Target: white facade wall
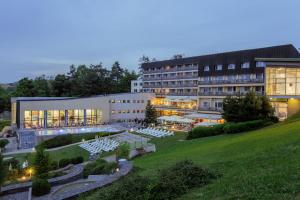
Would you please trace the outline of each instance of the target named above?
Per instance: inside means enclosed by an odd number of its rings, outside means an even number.
[[[141,78],[139,78],[136,80],[131,81],[131,93],[138,93],[142,92],[143,86],[143,82]]]

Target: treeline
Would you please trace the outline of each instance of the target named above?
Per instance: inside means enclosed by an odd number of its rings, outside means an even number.
[[[97,65],[89,65],[91,66],[82,65],[76,66],[72,65],[66,74],[58,74],[53,77],[47,77],[44,75],[34,78],[35,79],[24,78],[19,81],[14,91],[10,92],[0,88],[0,113],[6,110],[10,110],[10,96],[19,97],[32,97],[39,96],[44,97],[48,96],[63,97],[67,96],[76,97],[97,95],[106,94],[128,92],[130,91],[131,80],[135,80],[138,76],[135,71],[130,71],[125,68],[120,66],[119,62],[115,62],[110,69],[103,67],[101,63]]]

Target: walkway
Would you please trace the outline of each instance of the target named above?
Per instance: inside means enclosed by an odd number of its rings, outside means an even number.
[[[121,163],[119,172],[115,172],[114,174],[108,175],[102,175],[89,177],[88,179],[81,179],[77,181],[67,184],[59,186],[52,187],[51,189],[51,193],[47,195],[40,197],[33,197],[34,200],[60,200],[74,198],[78,196],[83,193],[108,185],[126,175],[132,170],[133,166],[132,162],[126,161]]]

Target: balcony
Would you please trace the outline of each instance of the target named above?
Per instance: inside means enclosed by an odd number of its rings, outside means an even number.
[[[230,92],[201,92],[201,91],[197,94],[200,96],[238,96],[247,94],[250,91]],[[262,95],[265,93],[261,92],[255,92],[256,95]]]
[[[170,76],[154,77],[143,77],[142,80],[145,81],[161,80],[169,80],[184,79],[198,79],[198,74],[196,75],[180,75]]]
[[[237,79],[235,80],[208,80],[204,81],[199,80],[199,85],[216,84],[240,84],[257,83],[264,83],[264,79],[247,79],[249,80],[243,79]]]
[[[212,111],[217,112],[221,112],[224,110],[222,108],[210,107],[199,107],[198,110],[201,111]]]
[[[188,67],[176,67],[165,69],[167,68],[160,69],[150,70],[146,70],[148,71],[143,70],[143,74],[149,74],[158,73],[171,72],[186,71],[191,71],[198,70],[198,66],[190,66]]]

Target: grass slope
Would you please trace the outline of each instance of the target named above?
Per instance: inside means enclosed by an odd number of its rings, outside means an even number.
[[[179,141],[185,136],[182,134],[178,134],[174,137],[162,139],[156,139],[151,142],[157,143],[158,152],[139,158],[134,161],[134,165],[143,169],[141,173],[145,175],[150,175],[158,169],[166,167],[182,159],[190,159],[197,163],[214,171],[222,176],[210,184],[202,188],[195,189],[180,199],[296,199],[300,198],[300,116],[295,116],[291,120],[258,130],[236,135],[224,135],[187,141]]]

